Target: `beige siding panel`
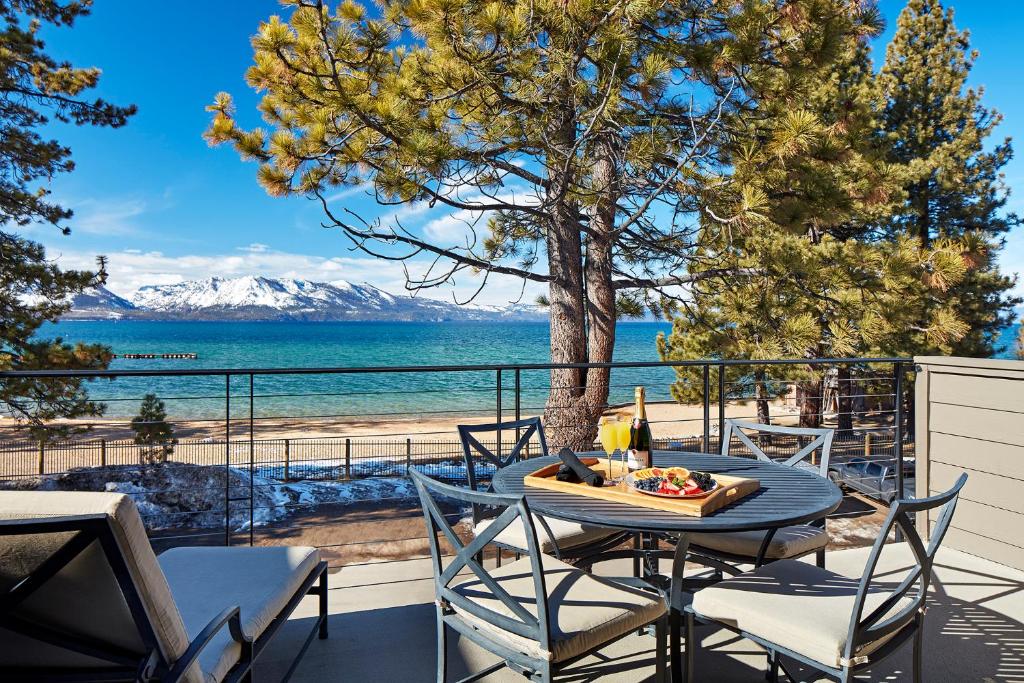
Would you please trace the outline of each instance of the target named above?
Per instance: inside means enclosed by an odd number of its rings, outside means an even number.
[[[972,470],[1016,478],[1024,480],[1024,447],[978,440],[970,438],[938,433],[930,434],[929,444],[930,464],[939,463],[957,466]],[[1024,487],[1018,491],[1024,499]]]
[[[951,548],[1015,568],[1024,568],[1024,548],[1017,547],[970,532],[957,528],[951,527],[948,531],[943,543],[944,547]],[[954,518],[954,525],[958,521]]]
[[[958,502],[952,523],[956,528],[1004,542],[1010,545],[1024,548],[1024,515],[971,501],[962,497]],[[938,513],[933,513],[933,520]],[[958,546],[951,546],[962,549]]]
[[[1018,414],[994,410],[931,402],[929,419],[929,431],[932,435],[939,433],[975,438],[993,442],[1024,446],[1024,417]]]
[[[1024,413],[1024,376],[1020,379],[1014,379],[948,374],[938,371],[933,371],[930,378],[930,395],[932,401],[944,403],[1020,413]]]
[[[1024,513],[1024,482],[1018,479],[967,469],[968,479],[961,492],[960,501],[971,501],[1019,513]],[[931,484],[932,492],[946,491],[954,485],[964,468],[933,462],[931,466]]]

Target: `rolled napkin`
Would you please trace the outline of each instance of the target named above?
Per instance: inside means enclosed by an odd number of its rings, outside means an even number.
[[[556,477],[564,481],[569,479],[561,479],[563,469],[568,468],[577,479],[591,486],[600,487],[604,485],[604,480],[602,476],[585,465],[570,448],[563,448],[558,455],[562,461],[563,465]]]

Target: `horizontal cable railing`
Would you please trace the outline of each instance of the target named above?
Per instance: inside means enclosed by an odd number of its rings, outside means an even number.
[[[93,400],[106,404],[104,416],[51,423],[55,436],[36,441],[0,420],[0,487],[119,491],[135,498],[157,547],[180,544],[301,542],[322,547],[336,565],[426,552],[414,490],[406,474],[414,466],[446,481],[465,484],[466,469],[454,426],[460,422],[493,422],[536,415],[596,437],[596,412],[582,421],[576,398],[583,390],[582,377],[570,382],[562,371],[610,369],[604,413],[630,413],[633,386],[645,386],[656,450],[720,452],[719,436],[726,418],[759,421],[767,411],[775,424],[820,423],[837,429],[832,451],[836,479],[856,491],[884,502],[912,476],[913,424],[905,376],[912,376],[912,362],[898,358],[839,359],[717,360],[559,364],[321,368],[132,369],[0,372],[0,382],[13,379],[50,383],[82,378]],[[176,440],[165,449],[133,441],[132,415],[147,392],[165,401]],[[769,456],[783,458],[801,447],[796,441],[774,435],[757,443]],[[495,451],[511,448],[516,434],[504,433],[484,443]],[[729,451],[739,457],[751,455],[737,438]],[[62,439],[58,428],[88,429]],[[533,442],[523,455],[530,458],[541,450]],[[454,520],[464,512],[452,509]]]

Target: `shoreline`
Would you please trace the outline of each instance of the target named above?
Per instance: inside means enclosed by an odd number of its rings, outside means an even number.
[[[480,411],[439,416],[422,416],[396,417],[373,415],[339,418],[296,417],[284,418],[255,417],[253,421],[254,440],[339,438],[368,439],[418,436],[440,441],[457,440],[457,424],[492,424],[497,418],[496,413]],[[647,402],[648,417],[654,439],[701,436],[703,432],[703,406],[699,404],[680,404],[673,401]],[[73,426],[93,425],[89,431],[72,437],[71,441],[130,440],[133,436],[129,417],[82,420],[55,420],[51,424]],[[228,433],[223,417],[201,420],[168,418],[178,440],[223,440]],[[785,425],[797,424],[798,411],[779,399],[771,401],[770,410],[773,423]],[[0,418],[0,442],[28,442],[26,431],[15,427],[11,418]],[[730,403],[724,412],[727,418],[757,419],[754,400]],[[249,419],[247,415],[231,418],[230,439],[247,439],[249,435]],[[632,403],[610,407],[604,414],[609,415],[632,416]],[[717,410],[713,410],[711,417],[712,433],[717,433]],[[505,410],[503,420],[513,420],[515,415]],[[536,411],[522,413],[523,418],[535,416]]]

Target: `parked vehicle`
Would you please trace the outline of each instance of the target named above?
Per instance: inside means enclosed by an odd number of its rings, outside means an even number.
[[[895,462],[884,460],[871,460],[861,457],[855,457],[848,460],[829,463],[828,477],[837,484],[889,504],[897,497],[896,466]],[[915,469],[913,460],[906,460],[904,464],[904,489],[908,496],[912,496],[915,489]]]

